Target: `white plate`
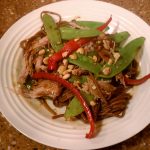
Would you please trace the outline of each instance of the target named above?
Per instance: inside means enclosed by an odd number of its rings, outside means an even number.
[[[111,4],[98,1],[62,1],[41,7],[25,16],[18,21],[5,33],[0,42],[0,104],[1,110],[4,115],[13,126],[28,137],[41,143],[58,148],[69,149],[94,149],[109,146],[120,142],[126,140],[140,131],[150,123],[150,99],[149,101],[150,93],[150,81],[138,87],[135,91],[134,96],[129,105],[125,117],[121,119],[113,118],[107,119],[103,121],[101,130],[95,138],[89,140],[89,139],[84,138],[85,134],[89,129],[89,125],[86,125],[80,122],[66,122],[62,119],[52,120],[49,113],[41,105],[35,101],[30,100],[26,100],[15,92],[17,77],[17,70],[21,61],[22,51],[19,47],[19,42],[24,39],[32,35],[41,28],[40,13],[45,10],[53,11],[59,13],[65,19],[72,19],[76,16],[80,16],[82,20],[93,20],[106,21],[112,13],[113,21],[119,21],[119,30],[122,31],[126,30],[130,32],[131,36],[130,40],[143,35],[146,39],[144,47],[144,52],[141,61],[141,65],[142,71],[141,76],[150,72],[150,27],[138,17],[132,13],[122,8]]]

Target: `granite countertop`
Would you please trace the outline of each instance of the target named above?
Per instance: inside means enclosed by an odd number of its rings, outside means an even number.
[[[11,25],[24,15],[30,12],[35,9],[47,4],[56,2],[58,0],[4,0],[0,0],[0,37],[3,37],[2,36]],[[56,150],[56,148],[49,147],[36,142],[28,138],[22,134],[9,124],[7,120],[5,119],[1,113],[0,114],[0,150]],[[142,131],[133,137],[119,144],[112,146],[108,148],[104,148],[103,150],[149,150],[150,148],[150,125],[149,125]],[[112,3],[118,5],[127,9],[133,12],[139,16],[146,22],[150,25],[150,0],[103,0],[106,2]]]

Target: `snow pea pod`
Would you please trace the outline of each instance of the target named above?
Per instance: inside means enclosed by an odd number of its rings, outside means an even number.
[[[145,39],[144,37],[141,37],[137,38],[131,41],[124,47],[120,49],[120,53],[121,57],[120,58],[115,64],[110,65],[106,64],[105,67],[109,67],[111,71],[112,72],[108,75],[99,74],[98,76],[104,78],[111,78],[124,70],[133,60],[141,47],[143,46]]]
[[[66,109],[64,116],[66,118],[68,118],[76,116],[80,114],[84,111],[83,108],[80,103],[76,97],[74,97],[69,104]],[[94,99],[94,96],[90,94],[87,94],[83,92],[82,93],[83,96],[87,102],[88,106],[90,102],[91,101]]]
[[[117,33],[116,33],[112,35],[111,36],[112,40],[116,41],[114,42],[118,44],[121,43],[127,39],[128,39],[129,35],[130,36],[129,32],[125,31]]]
[[[103,22],[93,21],[76,21],[76,23],[80,26],[91,28],[95,28],[95,29],[99,27],[104,24]],[[108,27],[107,27],[106,30],[110,28]]]
[[[84,69],[89,71],[90,72],[95,73],[93,74],[98,74],[102,67],[101,65],[102,64],[94,63],[93,59],[92,59],[87,56],[77,53],[76,52],[77,56],[77,59],[74,59],[68,58],[69,63],[75,64],[76,65]]]
[[[130,64],[135,57],[137,53],[141,47],[144,43],[145,39],[144,37],[140,37],[138,38],[137,38],[128,43],[126,46],[120,49],[121,58],[115,63],[117,64],[110,65],[106,65],[106,67],[109,66],[112,70],[111,74],[107,75],[109,76],[100,75],[98,76],[105,78],[110,78],[121,72],[123,70]],[[82,107],[81,106],[76,97],[74,97],[66,109],[65,116],[67,118],[76,116],[82,113],[83,111]],[[84,95],[88,103],[88,104],[93,100],[93,96],[91,95]],[[87,66],[89,65],[87,64],[86,64]]]
[[[68,58],[69,62],[78,66],[95,74],[96,75],[98,75],[101,69],[102,69],[102,65],[97,63],[93,63],[95,62],[90,58],[87,56],[80,54],[77,53],[77,59],[73,59],[75,60],[69,58],[69,60]],[[117,33],[113,35],[114,39],[114,41],[120,43],[127,39],[129,36],[128,32],[124,31],[124,32]]]
[[[101,33],[100,31],[94,28],[88,29],[76,29],[68,27],[61,27],[60,30],[61,34],[61,38],[64,40],[68,40],[81,38],[90,37],[94,37],[100,35]]]
[[[77,29],[66,26],[60,27],[60,30],[62,39],[67,40],[79,38],[90,37],[94,37],[99,35],[102,33],[98,30],[96,29],[105,23],[93,21],[76,21],[77,24],[81,26],[85,27],[85,29]],[[108,30],[110,28],[108,27],[104,30]]]
[[[46,14],[45,13],[42,17],[42,19],[46,33],[49,41],[51,45],[56,52],[62,48],[63,46],[61,38],[61,35],[59,29],[56,24],[54,20],[50,15]]]

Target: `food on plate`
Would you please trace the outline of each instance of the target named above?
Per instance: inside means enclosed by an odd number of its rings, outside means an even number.
[[[132,96],[128,91],[135,85],[141,84],[150,78],[150,74],[140,79],[136,79],[139,73],[139,64],[136,58],[137,53],[139,52],[144,43],[145,39],[144,37],[139,37],[130,41],[124,45],[130,34],[126,31],[109,34],[105,31],[109,30],[109,24],[113,18],[111,17],[104,23],[93,21],[77,21],[79,20],[66,21],[62,20],[59,14],[52,12],[45,11],[41,13],[41,19],[43,23],[41,30],[31,37],[22,41],[20,44],[23,50],[22,68],[19,75],[18,82],[20,85],[20,93],[25,97],[35,99],[41,101],[48,110],[53,114],[53,118],[65,117],[66,120],[77,119],[82,119],[85,123],[90,122],[90,131],[86,135],[87,139],[94,136],[95,128],[95,122],[100,121],[106,118],[115,116],[120,118],[124,116],[128,104]],[[52,100],[54,105],[57,107],[66,107],[64,114],[57,114],[46,102],[47,99]],[[52,15],[56,15],[59,19],[56,23]]]

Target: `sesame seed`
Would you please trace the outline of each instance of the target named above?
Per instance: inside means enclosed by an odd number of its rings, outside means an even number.
[[[90,105],[93,106],[97,105],[96,104],[95,101],[91,100],[93,101],[90,101]]]
[[[93,58],[94,62],[97,62],[97,56],[94,55]]]
[[[68,65],[68,69],[71,69],[71,71],[74,67],[74,65]]]
[[[77,55],[76,54],[72,54],[68,57],[74,60],[77,59]]]
[[[110,65],[113,64],[113,60],[110,58],[108,61],[109,66]]]
[[[66,74],[61,78],[66,79],[70,78],[70,74],[68,74],[70,73]]]
[[[109,75],[111,71],[110,67],[105,67],[103,70],[103,74],[105,75]]]
[[[67,59],[63,59],[63,63],[65,66],[68,65],[68,60]]]
[[[96,88],[95,84],[94,86],[93,84],[92,89],[95,90]]]
[[[83,48],[79,48],[77,51],[77,53],[84,54],[84,49]]]
[[[43,62],[44,64],[48,64],[48,61],[49,57],[45,57],[43,60]]]
[[[74,40],[74,41],[78,41],[80,39],[77,38],[75,39]]]
[[[41,49],[43,50],[40,50],[38,54],[40,55],[44,55],[45,53],[45,49]]]
[[[67,68],[63,65],[62,65],[58,67],[57,71],[59,74],[63,74],[63,73],[66,69]]]

